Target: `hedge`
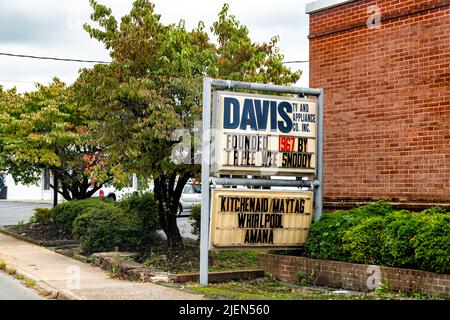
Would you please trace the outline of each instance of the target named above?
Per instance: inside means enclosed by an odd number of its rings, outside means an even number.
[[[347,230],[357,225],[369,217],[384,216],[390,213],[394,210],[390,204],[385,202],[380,201],[365,206],[353,209],[349,211],[338,211],[333,214],[327,214],[323,215],[319,223],[312,224],[309,235],[305,248],[312,258],[330,260],[351,261],[350,252],[344,252],[342,240],[344,235]]]
[[[342,249],[349,261],[366,264],[375,264],[382,259],[380,254],[381,244],[381,234],[384,228],[385,223],[385,219],[379,215],[375,217],[369,217],[357,225],[352,227],[345,232],[342,237]]]
[[[118,204],[118,206],[128,213],[132,215],[137,225],[137,232],[142,242],[150,242],[155,240],[155,231],[159,229],[159,220],[158,213],[153,193],[148,192],[143,194],[137,193],[133,193],[124,197]]]
[[[441,273],[450,273],[450,214],[437,214],[431,218],[431,220],[422,227],[417,235],[416,241],[414,241],[415,255],[416,262],[420,269],[433,271]]]
[[[128,216],[121,208],[115,206],[107,208],[90,208],[76,218],[73,224],[73,234],[76,239],[80,240],[80,246],[83,252],[87,253],[112,251],[128,247],[133,247],[137,245],[139,241],[137,230],[137,225],[132,217]]]
[[[71,234],[74,222],[78,216],[83,214],[91,209],[109,209],[114,207],[114,203],[105,200],[101,198],[89,198],[91,199],[79,200],[75,200],[64,202],[52,209],[52,219],[58,226],[63,232]]]
[[[52,218],[62,231],[69,233],[76,239],[80,241],[80,246],[83,252],[87,253],[112,251],[117,248],[123,250],[134,250],[145,244],[159,240],[160,236],[157,234],[158,226],[158,217],[154,200],[153,194],[147,193],[145,194],[133,194],[126,197],[119,202],[113,202],[98,198],[77,201],[77,200],[66,202],[55,207],[52,211]]]
[[[377,202],[372,204],[347,211],[340,211],[330,214],[326,214],[318,221],[312,224],[305,247],[308,255],[312,258],[391,266],[392,267],[406,267],[442,273],[450,273],[450,215],[444,208],[431,208],[417,214],[406,211],[396,211],[388,204],[384,202]]]

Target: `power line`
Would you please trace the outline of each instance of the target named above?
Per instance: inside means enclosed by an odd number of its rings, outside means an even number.
[[[50,57],[40,56],[28,55],[18,54],[6,53],[0,52],[0,56],[5,56],[22,58],[26,58],[44,60],[50,60],[68,62],[74,62],[89,63],[108,64],[111,62],[101,61],[92,60],[74,59],[62,58]]]
[[[303,60],[299,60],[297,61],[290,61],[282,62],[283,64],[287,64],[302,63],[308,63],[310,62],[305,60],[301,61]]]
[[[52,57],[40,56],[29,55],[17,54],[0,52],[0,55],[5,56],[15,57],[22,58],[38,59],[43,60],[51,60],[69,62],[93,63],[106,64],[112,63],[111,62],[95,60],[73,59]],[[286,61],[282,63],[284,64],[305,63],[309,63],[309,61],[305,60],[296,60],[292,61]]]

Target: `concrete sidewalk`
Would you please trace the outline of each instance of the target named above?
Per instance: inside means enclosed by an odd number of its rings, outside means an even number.
[[[111,279],[105,272],[98,268],[69,258],[44,248],[31,244],[0,234],[0,259],[16,269],[17,273],[34,280],[39,288],[54,298],[63,299],[90,300],[195,300],[204,299],[201,295],[187,293],[168,287],[151,283],[142,283]]]

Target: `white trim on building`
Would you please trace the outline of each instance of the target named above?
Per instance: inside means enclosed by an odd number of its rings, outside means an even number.
[[[306,4],[306,14],[309,14],[328,9],[334,7],[357,1],[358,0],[317,0]]]

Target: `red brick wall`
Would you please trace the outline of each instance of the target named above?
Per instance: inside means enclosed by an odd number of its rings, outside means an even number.
[[[367,284],[371,285],[376,283],[373,278],[374,272],[373,265],[369,270],[369,265],[342,262],[311,259],[302,257],[268,254],[260,254],[258,257],[258,266],[266,272],[271,274],[282,281],[298,284],[300,279],[297,273],[302,272],[302,278],[309,284],[354,290],[359,291],[370,291]],[[450,299],[450,275],[446,274],[440,274],[418,270],[384,267],[379,266],[379,272],[378,283],[386,283],[391,291],[398,291],[431,295],[435,295]]]
[[[450,203],[450,0],[362,0],[310,14],[310,87],[323,87],[325,91],[325,108],[324,184],[325,200],[363,200],[384,199],[393,201]],[[368,6],[377,4],[381,10],[381,28],[369,29],[366,24],[368,17]]]

